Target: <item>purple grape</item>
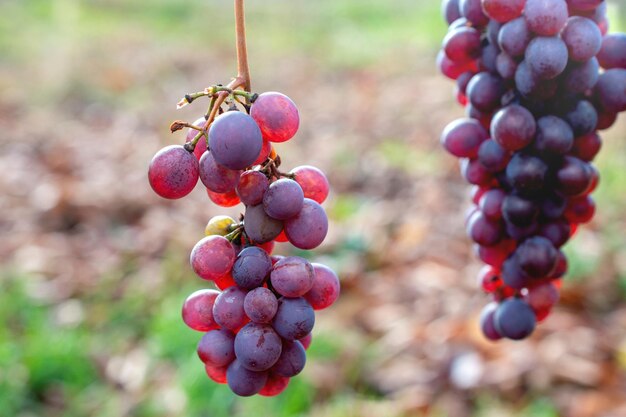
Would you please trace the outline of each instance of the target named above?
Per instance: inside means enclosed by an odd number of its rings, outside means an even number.
[[[530,277],[535,278],[544,278],[549,276],[556,266],[558,254],[556,249],[549,239],[542,236],[534,236],[524,241],[517,249],[514,256],[517,260],[522,271]]]
[[[259,247],[255,246],[251,246],[242,250],[239,254],[232,268],[231,274],[236,284],[243,289],[252,289],[262,286],[272,267],[272,263],[270,258],[266,251]]]
[[[505,220],[514,225],[520,227],[525,227],[534,223],[539,214],[539,207],[532,201],[517,195],[512,194],[505,197],[502,206],[502,213]]]
[[[229,366],[227,372],[227,382],[230,389],[236,394],[240,396],[251,396],[259,392],[267,382],[268,376],[268,372],[258,372],[252,371],[244,367],[240,361],[236,358]]]
[[[574,61],[583,62],[595,57],[601,49],[602,41],[602,35],[596,23],[593,21],[584,17],[576,16],[572,16],[567,20],[566,24],[561,33],[562,39],[566,45],[569,53],[569,59]]]
[[[292,377],[298,375],[303,370],[306,363],[306,354],[303,345],[298,341],[283,340],[282,352],[278,360],[272,368],[272,372],[278,375],[286,377]]]
[[[461,173],[468,183],[476,185],[481,186],[487,186],[493,182],[493,177],[491,173],[476,159],[467,159],[465,158],[460,160],[460,165]]]
[[[626,111],[626,69],[610,69],[606,71],[600,76],[595,88],[595,93],[601,108],[605,111],[616,113]]]
[[[326,266],[318,263],[314,263],[312,264],[315,274],[312,288],[303,296],[315,310],[325,309],[334,303],[338,298],[340,291],[340,282],[338,277],[333,270]]]
[[[568,16],[568,9],[565,0],[527,0],[524,15],[530,30],[540,36],[553,36],[558,34],[566,23]]]
[[[526,49],[525,60],[533,75],[540,80],[546,80],[555,78],[565,70],[568,62],[568,52],[566,44],[558,37],[540,37],[533,38]]]
[[[534,117],[528,110],[521,106],[516,104],[512,104],[502,109],[495,114],[491,126],[491,137],[506,150],[515,151],[523,148],[529,145],[533,141],[536,131],[536,123]]]
[[[530,194],[537,192],[543,188],[545,179],[548,171],[548,166],[539,158],[521,153],[516,153],[511,160],[506,169],[506,173],[508,181],[519,193]]]
[[[532,35],[529,30],[526,21],[522,16],[503,25],[498,35],[498,44],[501,50],[513,58],[518,58],[523,56],[528,45],[532,39]]]
[[[589,60],[584,62],[578,63],[573,62],[569,64],[564,73],[561,82],[563,90],[570,93],[580,94],[592,89],[596,84],[599,78],[599,64],[597,59],[594,57]]]
[[[235,251],[231,243],[225,237],[213,235],[214,236],[208,236],[199,241],[194,247],[190,255],[190,263],[195,273],[202,278],[208,280],[214,280],[229,273],[235,260]]]
[[[525,6],[526,0],[482,0],[482,6],[485,13],[494,20],[501,22],[507,22],[521,15]]]
[[[252,323],[248,323],[237,333],[234,343],[234,350],[238,361],[246,368],[253,371],[263,371],[267,370],[273,366],[281,355],[282,347],[282,342],[279,336],[270,325],[266,324]]]
[[[487,72],[481,72],[472,78],[467,87],[467,96],[472,105],[482,112],[491,112],[497,109],[500,105],[500,101],[504,91],[504,86],[500,77],[491,74]]]
[[[476,27],[483,27],[488,23],[489,19],[484,13],[482,7],[481,0],[460,0],[459,4],[460,8],[461,14],[466,18]]]
[[[553,220],[560,218],[563,214],[565,210],[567,205],[567,201],[562,197],[556,194],[545,197],[541,202],[541,213],[544,218]]]
[[[488,171],[493,173],[501,171],[505,169],[511,157],[509,152],[493,140],[489,139],[481,144],[478,153],[478,160]]]
[[[493,302],[484,307],[481,313],[480,320],[480,326],[483,334],[488,340],[495,341],[502,339],[502,336],[498,332],[495,327],[494,322],[494,315],[497,308],[498,304]]]
[[[255,323],[267,323],[271,322],[278,308],[278,300],[272,291],[264,287],[260,287],[252,290],[247,294],[244,300],[244,310],[247,316]]]
[[[242,112],[236,111],[228,111],[215,119],[209,130],[209,144],[210,150],[217,163],[227,168],[234,170],[243,169],[252,165],[259,155],[263,145],[263,140],[260,128],[252,117]]]
[[[626,55],[624,52],[626,49],[626,33],[614,33],[604,36],[600,50],[597,57],[602,67],[608,70],[609,69],[617,68],[626,69]]]
[[[479,59],[479,70],[485,72],[496,73],[496,60],[500,50],[496,45],[488,44],[483,46],[481,50],[481,55]]]
[[[522,269],[516,256],[512,256],[505,261],[502,266],[501,275],[503,282],[509,287],[519,290],[525,288],[529,283],[529,278]]]
[[[512,239],[516,241],[522,241],[528,238],[537,234],[538,228],[538,223],[534,222],[526,226],[518,226],[511,223],[505,220],[505,226],[506,234]]]
[[[293,298],[302,296],[312,289],[315,273],[313,266],[305,259],[300,257],[292,256],[283,258],[274,265],[270,278],[273,289],[280,294],[284,296]]]
[[[258,244],[261,244],[269,242],[273,240],[280,234],[283,229],[283,223],[279,220],[274,219],[268,216],[265,211],[262,204],[246,207],[244,219],[244,229],[247,236],[254,242]]]
[[[486,31],[487,35],[487,39],[491,45],[498,46],[498,36],[502,26],[502,23],[501,23],[496,20],[490,20],[487,26]]]
[[[242,203],[248,206],[254,206],[262,203],[265,194],[269,187],[269,181],[265,174],[258,171],[246,171],[238,178],[238,182],[236,186],[236,191]]]
[[[496,69],[498,74],[505,80],[514,80],[516,72],[518,67],[518,63],[509,55],[503,52],[501,52],[496,59]]]
[[[276,331],[282,338],[293,341],[305,337],[313,328],[315,321],[315,316],[314,311],[310,304],[303,298],[286,298],[284,297],[279,300],[279,307],[273,321],[273,326]]]
[[[548,100],[556,95],[558,88],[558,83],[555,79],[549,80],[540,80],[533,74],[526,61],[522,61],[517,67],[514,79],[516,87],[522,96],[537,100]]]
[[[574,140],[574,134],[569,124],[562,119],[555,116],[549,115],[541,118],[537,120],[537,135],[534,144],[534,149],[542,154],[549,155],[562,155],[566,153],[572,148]]]
[[[588,134],[594,131],[598,123],[598,115],[593,105],[588,100],[579,100],[576,104],[565,116],[565,120],[569,123],[576,137]]]
[[[446,126],[441,136],[441,142],[444,148],[451,154],[457,157],[462,157],[471,158],[476,157],[479,147],[489,136],[488,132],[481,126],[479,122],[473,119],[457,119]]]
[[[496,221],[502,219],[502,205],[506,196],[506,194],[503,190],[499,189],[492,189],[484,193],[479,202],[479,207],[484,216],[491,220],[495,220]]]
[[[575,139],[573,147],[570,153],[571,155],[580,159],[587,162],[593,161],[600,150],[602,146],[602,141],[599,135],[596,132],[581,136]]]
[[[459,6],[459,0],[444,0],[442,3],[442,13],[447,23],[450,24],[457,19],[461,17]]]
[[[556,174],[556,189],[564,195],[572,197],[581,195],[588,189],[591,184],[592,178],[592,172],[589,165],[580,159],[570,156],[566,156],[563,161]]]
[[[539,233],[542,236],[548,239],[555,246],[553,247],[559,248],[565,244],[569,239],[571,235],[571,228],[568,222],[560,220],[556,220],[548,223],[545,223],[540,226]]]
[[[214,321],[222,327],[229,330],[235,331],[245,324],[247,320],[244,310],[244,300],[246,295],[245,291],[235,286],[226,289],[219,295],[215,301],[213,308]]]
[[[216,330],[212,330],[204,334],[198,343],[197,352],[200,359],[205,363],[209,363],[215,366],[228,366],[235,358],[235,353],[234,349],[235,335],[230,331],[223,329]]]
[[[280,220],[285,220],[293,217],[299,213],[303,207],[304,195],[302,188],[296,181],[289,179],[283,178],[272,183],[263,198],[263,206],[266,213],[271,217]]]
[[[226,193],[232,191],[238,183],[241,172],[223,167],[216,162],[213,156],[212,152],[205,152],[202,156],[199,162],[199,172],[200,178],[205,187],[216,193]]]
[[[453,62],[460,63],[471,61],[479,57],[481,53],[481,45],[480,32],[473,28],[469,27],[462,27],[449,31],[443,41],[443,49],[447,57]]]
[[[328,229],[328,219],[324,210],[319,204],[311,199],[305,198],[303,206],[299,213],[295,216],[285,221],[284,226],[286,235],[289,241],[297,248],[307,250],[312,249],[320,245],[326,236]]]
[[[472,215],[467,226],[467,232],[470,238],[475,242],[483,246],[493,246],[500,242],[504,234],[502,226],[500,222],[488,219],[484,214],[478,211]]]
[[[495,327],[498,333],[507,338],[514,340],[520,340],[526,338],[534,331],[536,324],[536,318],[534,312],[528,304],[520,299],[516,298],[511,298],[502,302],[495,311],[494,318]]]
[[[181,145],[171,145],[162,149],[154,156],[149,165],[148,176],[149,182],[152,188],[159,196],[169,199],[179,199],[189,194],[195,186],[199,177],[199,171],[198,162],[194,155],[186,150]]]

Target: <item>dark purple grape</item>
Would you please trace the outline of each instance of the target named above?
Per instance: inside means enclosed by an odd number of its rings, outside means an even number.
[[[481,198],[479,204],[480,211],[485,215],[488,219],[496,221],[502,219],[502,205],[507,193],[500,189],[491,189],[484,194]]]
[[[504,200],[502,206],[502,213],[505,220],[510,223],[516,226],[523,227],[533,224],[539,215],[539,207],[533,202],[518,195],[508,195]]]
[[[471,27],[461,27],[448,32],[443,41],[443,49],[447,57],[454,62],[459,63],[463,63],[474,60],[480,56],[481,52],[481,45],[480,32]]]
[[[198,355],[202,362],[209,363],[215,366],[228,366],[235,358],[235,354],[234,347],[235,335],[230,331],[223,329],[217,329],[205,333],[198,343],[197,350]]]
[[[566,45],[569,53],[569,59],[574,61],[583,62],[588,60],[595,56],[600,50],[602,43],[602,35],[596,23],[593,21],[584,17],[576,16],[572,16],[567,20],[566,24],[561,33],[562,39]]]
[[[626,111],[626,69],[617,68],[607,70],[600,76],[595,88],[595,93],[599,103],[604,111],[615,113]]]
[[[487,72],[481,72],[472,78],[467,87],[467,97],[474,107],[483,112],[492,112],[500,106],[500,101],[504,90],[504,86],[500,77],[491,74]]]
[[[266,324],[252,323],[247,323],[237,334],[234,341],[234,350],[238,361],[246,368],[253,371],[263,371],[267,370],[273,366],[281,355],[282,347],[282,342],[280,337],[270,325]]]
[[[485,306],[482,311],[480,317],[480,326],[483,334],[488,340],[495,341],[502,339],[502,336],[498,332],[495,327],[494,320],[494,315],[498,305],[498,304],[494,302]]]
[[[568,222],[560,220],[556,220],[551,222],[542,224],[540,227],[539,232],[540,235],[550,240],[554,247],[559,248],[565,244],[569,239],[571,235],[571,228]]]
[[[594,57],[589,60],[584,62],[578,63],[573,62],[568,65],[561,81],[562,89],[566,92],[580,94],[592,89],[596,84],[599,78],[599,64],[597,59]]]
[[[577,196],[582,194],[588,189],[591,184],[592,178],[592,170],[588,164],[575,157],[568,156],[564,158],[563,162],[556,173],[556,189],[561,193],[567,196]]]
[[[559,84],[556,80],[540,80],[533,74],[526,61],[522,61],[517,67],[514,79],[515,79],[515,86],[522,96],[543,102],[543,100],[547,100],[553,98],[557,92]]]
[[[540,36],[553,36],[558,34],[566,23],[568,16],[568,9],[565,0],[527,0],[524,15],[530,30]]]
[[[218,164],[214,158],[212,152],[204,152],[199,162],[199,174],[202,182],[206,188],[216,193],[226,193],[232,191],[236,186],[239,180],[241,173],[240,171],[228,169]]]
[[[529,237],[536,235],[538,230],[538,223],[534,222],[526,226],[518,226],[507,221],[505,224],[505,228],[507,236],[512,239],[516,241],[522,241]]]
[[[328,219],[324,210],[318,203],[305,197],[303,206],[300,212],[295,216],[285,221],[285,233],[290,243],[298,248],[307,250],[312,249],[320,245],[326,236],[328,229]]]
[[[441,136],[441,142],[444,148],[451,154],[458,157],[462,157],[471,158],[476,157],[479,147],[489,136],[488,132],[482,127],[478,121],[471,119],[457,119],[446,126]]]
[[[541,201],[541,213],[544,218],[553,220],[560,218],[563,214],[567,205],[567,201],[562,197],[558,195],[554,194],[546,197]]]
[[[266,213],[271,217],[280,220],[285,220],[293,217],[299,213],[303,207],[304,197],[303,191],[299,184],[294,180],[283,178],[272,183],[269,187],[263,198],[263,206]]]
[[[501,274],[503,282],[509,287],[515,289],[519,290],[524,288],[528,286],[529,282],[529,278],[526,274],[522,269],[516,256],[512,256],[505,261],[502,266]]]
[[[217,163],[227,168],[234,170],[243,169],[252,165],[259,155],[263,145],[263,140],[260,128],[251,116],[239,111],[229,111],[217,117],[209,129],[209,144],[210,150]]]
[[[472,215],[467,226],[467,232],[470,238],[475,242],[483,246],[493,246],[502,240],[504,233],[501,222],[488,219],[484,214],[478,211]]]
[[[503,25],[499,22],[495,20],[490,20],[487,26],[486,31],[487,35],[487,39],[491,45],[498,46],[498,38],[499,32],[502,26]]]
[[[489,18],[484,14],[481,3],[481,0],[460,0],[459,4],[460,8],[461,14],[466,18],[476,27],[483,27],[488,24]]]
[[[537,120],[537,135],[533,146],[535,150],[545,155],[562,155],[566,153],[572,148],[574,140],[574,134],[569,124],[559,117],[548,115]]]
[[[497,55],[501,52],[497,46],[497,45],[488,44],[483,46],[481,50],[481,54],[479,60],[479,70],[485,72],[496,73],[496,63]]]
[[[602,141],[599,135],[595,132],[576,138],[574,141],[573,147],[570,154],[584,161],[589,162],[593,160],[600,150],[602,146]]]
[[[298,341],[283,340],[282,352],[278,360],[272,369],[272,372],[278,375],[286,377],[292,377],[298,375],[303,370],[306,363],[306,354],[303,345]]]
[[[515,151],[523,148],[527,146],[533,141],[536,131],[536,123],[534,117],[528,110],[521,106],[516,104],[512,104],[502,109],[495,114],[491,126],[491,135],[494,140],[504,148],[510,151]]]
[[[598,115],[593,105],[588,100],[579,100],[576,104],[565,116],[565,120],[569,123],[576,137],[588,134],[594,131],[598,123]],[[625,101],[626,99],[626,88],[625,91]]]
[[[240,396],[251,396],[259,392],[267,382],[268,376],[268,372],[258,372],[252,371],[244,367],[240,361],[236,358],[229,366],[227,372],[227,382],[230,389],[236,394]]]
[[[259,247],[255,246],[251,246],[242,250],[237,257],[231,272],[234,280],[239,287],[248,290],[262,286],[272,267],[272,263],[270,258],[266,251]]]
[[[506,169],[506,173],[508,181],[518,192],[525,194],[532,194],[542,189],[544,185],[545,180],[548,170],[548,166],[539,158],[533,156],[520,153],[516,153],[511,160]]]
[[[514,80],[516,72],[518,67],[518,63],[509,55],[502,51],[496,58],[496,69],[498,74],[505,80]]]
[[[547,80],[555,78],[565,70],[568,62],[568,52],[566,44],[558,37],[544,37],[540,36],[533,39],[529,44],[525,54],[525,61],[534,76],[539,80]]]
[[[303,298],[286,298],[284,297],[279,300],[279,307],[273,321],[273,326],[276,331],[282,338],[293,341],[304,337],[311,332],[315,322],[315,316],[314,311],[310,304]]]
[[[610,69],[617,68],[626,69],[626,55],[624,52],[626,49],[626,33],[613,33],[605,36],[602,41],[601,49],[597,57],[602,67],[606,69]]]
[[[246,207],[244,219],[244,229],[247,236],[254,242],[260,244],[269,242],[275,239],[280,234],[283,229],[283,223],[279,220],[274,219],[268,216],[265,211],[262,204]]]
[[[238,178],[238,182],[236,185],[236,191],[242,203],[248,206],[254,206],[262,203],[265,194],[269,187],[269,181],[265,174],[258,171],[246,171]]]
[[[148,175],[149,182],[152,188],[159,196],[169,199],[179,199],[189,194],[195,186],[199,177],[199,170],[198,161],[193,154],[184,149],[184,147],[179,145],[170,145],[160,150],[152,159],[149,166]]]
[[[442,3],[442,13],[447,23],[450,24],[460,17],[462,17],[460,12],[459,5],[459,0],[444,0]]]
[[[195,273],[202,278],[208,280],[214,280],[229,273],[235,260],[235,251],[231,243],[225,237],[213,235],[214,236],[208,236],[199,241],[194,247],[190,255],[190,263]]]
[[[245,296],[244,303],[244,310],[247,316],[255,323],[270,323],[275,315],[278,308],[278,300],[272,291],[264,287],[260,287],[252,290]]]
[[[526,21],[522,16],[503,25],[498,35],[498,44],[501,50],[513,58],[518,58],[523,56],[528,45],[532,39],[532,35],[529,30]]]
[[[292,256],[283,258],[274,265],[270,278],[273,289],[280,294],[284,296],[293,298],[302,296],[312,289],[315,273],[313,266],[306,259],[296,256]]]
[[[476,185],[481,186],[487,186],[493,182],[493,175],[476,159],[467,159],[465,158],[460,160],[460,165],[461,173],[468,183]]]
[[[497,332],[508,339],[519,340],[526,338],[534,331],[536,324],[536,318],[532,309],[527,303],[520,299],[516,298],[510,298],[502,302],[495,311],[494,318],[494,322]]]
[[[489,139],[482,143],[478,151],[478,160],[488,171],[493,173],[501,171],[505,169],[511,157],[509,152],[493,140]]]
[[[245,324],[247,320],[244,310],[244,300],[246,295],[245,291],[235,286],[226,289],[219,295],[215,301],[213,308],[214,321],[222,327],[229,330],[235,331]]]
[[[524,241],[517,249],[514,255],[524,273],[533,278],[544,278],[549,276],[556,266],[558,253],[556,249],[550,240],[542,236],[534,236]]]
[[[459,76],[456,81],[456,86],[457,84],[458,91],[464,95],[466,94],[467,85],[474,75],[474,73],[469,71],[467,71]]]

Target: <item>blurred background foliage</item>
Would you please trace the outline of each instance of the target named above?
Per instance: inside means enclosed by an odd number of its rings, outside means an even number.
[[[463,114],[452,98],[453,85],[435,73],[434,58],[445,30],[438,2],[398,0],[251,0],[247,1],[250,56],[254,91],[278,90],[291,96],[301,108],[302,128],[295,140],[278,148],[287,167],[309,162],[327,171],[334,191],[326,206],[332,221],[327,245],[306,255],[332,265],[342,276],[343,296],[336,306],[319,314],[307,367],[280,398],[239,398],[209,381],[194,353],[199,335],[183,326],[179,309],[186,295],[206,285],[193,275],[187,263],[188,251],[202,235],[205,222],[214,214],[237,214],[239,210],[213,207],[200,189],[183,201],[169,202],[158,199],[147,186],[146,169],[151,156],[165,144],[184,140],[166,132],[171,119],[193,120],[205,110],[196,106],[175,113],[174,104],[184,93],[229,80],[234,73],[232,2],[209,0],[5,0],[0,3],[0,270],[0,415],[81,417],[364,416],[589,417],[626,415],[626,144],[624,119],[606,133],[605,147],[598,163],[602,174],[597,217],[568,246],[571,268],[559,308],[529,342],[489,344],[478,334],[477,315],[486,300],[473,281],[479,266],[464,235],[463,218],[470,199],[453,160],[438,147],[439,132],[447,122]],[[613,30],[626,29],[623,3],[609,0]],[[277,253],[292,253],[290,247],[278,246]]]

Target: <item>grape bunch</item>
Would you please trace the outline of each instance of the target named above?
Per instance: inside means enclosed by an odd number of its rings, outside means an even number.
[[[275,242],[288,242],[300,249],[314,249],[322,243],[328,231],[328,220],[322,205],[329,193],[329,183],[321,170],[311,166],[300,166],[287,173],[279,171],[281,162],[271,143],[287,142],[295,135],[299,125],[299,115],[295,104],[285,95],[273,91],[258,95],[214,85],[203,92],[187,95],[179,104],[185,105],[202,96],[211,97],[210,115],[191,124],[178,121],[172,124],[172,132],[189,126],[186,145],[170,145],[155,154],[149,168],[149,181],[155,192],[164,198],[177,199],[189,194],[200,179],[210,199],[219,206],[229,207],[243,202],[246,209],[238,220],[223,215],[211,218],[205,229],[205,236],[194,247],[190,256],[191,269],[202,279],[213,282],[218,289],[204,289],[193,293],[183,302],[182,319],[192,329],[204,333],[197,346],[197,352],[209,377],[219,383],[226,383],[235,394],[274,396],[283,391],[291,378],[301,372],[306,362],[305,350],[310,345],[315,318],[314,311],[329,307],[337,298],[341,289],[337,275],[327,266],[310,262],[301,257],[272,255]],[[228,106],[225,112],[221,107],[222,103]]]
[[[484,291],[493,295],[493,302],[485,307],[481,316],[481,329],[488,339],[524,339],[534,331],[537,322],[544,320],[558,300],[561,281],[567,270],[567,259],[561,249],[573,235],[579,225],[591,221],[596,205],[591,196],[599,181],[599,174],[592,162],[603,144],[597,131],[609,128],[626,108],[626,34],[608,34],[607,3],[603,0],[443,0],[443,13],[449,25],[437,62],[440,72],[456,82],[456,98],[465,108],[467,117],[452,122],[442,131],[441,142],[446,151],[459,158],[462,176],[473,185],[473,207],[466,220],[467,233],[475,244],[475,252],[486,265],[479,273],[479,281]]]

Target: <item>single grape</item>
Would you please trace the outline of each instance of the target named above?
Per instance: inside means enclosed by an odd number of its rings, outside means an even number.
[[[574,134],[569,124],[562,119],[552,115],[548,115],[537,120],[537,135],[534,144],[534,149],[542,154],[549,155],[561,155],[566,153],[572,148],[574,140]]]
[[[610,69],[601,74],[595,88],[595,93],[602,110],[615,113],[626,111],[626,69],[616,68],[614,69]]]
[[[262,204],[246,207],[244,219],[244,229],[248,237],[255,243],[266,243],[271,241],[279,235],[283,229],[283,223],[279,220],[274,219],[268,216],[265,211]]]
[[[524,241],[516,250],[515,256],[521,268],[529,277],[536,278],[544,278],[549,276],[551,272],[555,269],[557,261],[557,250],[549,239],[542,236],[535,236]]]
[[[219,215],[211,218],[207,224],[205,228],[205,236],[210,236],[214,235],[225,236],[231,232],[231,227],[237,224],[235,220],[228,216],[223,215]]]
[[[571,233],[571,228],[568,222],[560,220],[556,220],[551,222],[542,224],[540,227],[539,232],[540,235],[548,239],[555,246],[553,247],[559,248],[565,244],[569,240]]]
[[[226,193],[216,193],[212,191],[207,189],[207,194],[212,202],[222,207],[232,207],[240,203],[239,197],[237,195],[234,189]]]
[[[599,135],[594,132],[579,137],[574,140],[573,147],[569,154],[583,161],[588,162],[592,161],[599,152],[602,146],[602,141]]]
[[[517,61],[509,55],[504,52],[498,54],[496,61],[496,69],[498,74],[505,80],[514,80],[518,66]]]
[[[229,330],[236,331],[240,328],[248,321],[244,311],[244,300],[247,292],[235,286],[226,289],[219,295],[215,301],[213,309],[213,316],[215,321],[222,327]]]
[[[558,34],[566,23],[568,16],[568,10],[565,0],[527,0],[524,12],[524,16],[531,31],[540,36],[553,36]]]
[[[479,207],[484,216],[491,220],[497,221],[502,218],[502,205],[507,193],[500,189],[493,189],[486,192],[481,198],[479,202]]]
[[[567,0],[568,5],[574,9],[579,10],[586,11],[590,11],[600,7],[606,4],[605,0]]]
[[[269,255],[262,249],[256,246],[249,246],[241,251],[233,265],[231,273],[235,282],[240,288],[248,290],[262,286],[272,267],[272,264]]]
[[[154,156],[149,165],[148,176],[149,182],[152,188],[159,196],[169,199],[179,199],[189,194],[195,186],[199,177],[199,168],[198,161],[193,154],[185,150],[183,146],[177,145],[171,145],[162,149]]]
[[[556,79],[548,80],[542,80],[537,78],[532,72],[526,61],[522,61],[517,67],[514,78],[516,87],[520,94],[525,97],[543,102],[554,97],[558,90],[559,85]]]
[[[535,77],[540,80],[547,80],[555,78],[565,70],[568,62],[568,50],[566,45],[563,40],[556,36],[550,37],[539,36],[534,38],[529,44],[525,53],[525,61]]]
[[[569,59],[574,61],[583,62],[588,60],[595,56],[600,51],[602,43],[602,35],[596,23],[588,18],[577,16],[572,16],[567,20],[566,24],[561,33],[562,38],[567,47],[569,54]]]
[[[534,312],[528,304],[522,300],[517,298],[509,298],[501,303],[496,310],[494,316],[494,321],[496,332],[505,337],[514,340],[520,340],[526,338],[534,331],[536,324],[536,320]]]
[[[285,229],[285,233],[292,245],[298,248],[307,250],[312,249],[320,245],[326,236],[328,229],[328,219],[324,210],[318,203],[305,197],[303,206],[299,213],[295,216],[285,221],[284,225]]]
[[[234,343],[234,348],[237,359],[246,368],[253,371],[265,371],[272,367],[277,361],[281,354],[282,348],[282,342],[279,336],[270,325],[266,324],[252,323],[248,323],[237,333]]]
[[[276,92],[267,92],[259,95],[252,105],[250,114],[261,129],[264,139],[273,142],[284,142],[290,140],[296,133],[299,127],[299,115],[298,110],[295,104],[290,98],[283,94]]]
[[[521,153],[516,153],[511,160],[506,169],[506,173],[508,181],[517,191],[526,195],[535,193],[543,189],[548,170],[548,166],[539,158],[529,155]]]
[[[291,256],[280,259],[274,266],[270,278],[273,289],[280,294],[287,297],[300,297],[307,293],[312,287],[314,282],[315,272],[314,268],[306,259],[295,256]]]
[[[305,350],[307,350],[311,344],[312,340],[312,335],[310,332],[309,334],[297,340],[303,345],[303,346]]]
[[[264,287],[260,287],[254,289],[247,294],[244,300],[244,310],[247,316],[255,323],[270,323],[275,315],[278,308],[278,300],[272,291]]]
[[[313,285],[309,291],[303,296],[315,310],[325,309],[334,303],[338,298],[340,291],[340,282],[338,277],[333,270],[326,266],[318,263],[314,263],[312,264],[315,274],[313,281]]]
[[[503,24],[499,22],[496,20],[491,19],[487,25],[486,31],[487,37],[487,39],[491,45],[498,46],[498,42],[497,39],[500,31]]]
[[[276,314],[273,320],[273,326],[277,333],[283,338],[287,340],[295,340],[303,338],[312,331],[315,321],[315,316],[314,311],[310,304],[303,298],[286,298],[284,297],[279,300],[279,306]]]
[[[467,87],[467,96],[472,105],[482,112],[491,112],[497,109],[500,105],[500,101],[504,91],[504,86],[500,77],[491,74],[487,72],[481,72],[472,78]]]
[[[251,166],[258,157],[263,145],[263,140],[261,131],[253,118],[243,112],[237,111],[229,111],[217,117],[216,117],[209,130],[209,146],[215,160],[219,164],[232,170],[239,170]]]
[[[475,242],[483,246],[491,246],[495,245],[502,240],[504,233],[501,223],[497,221],[490,220],[482,213],[479,211],[472,215],[467,226],[467,232],[470,238]]]
[[[507,22],[520,16],[523,11],[527,0],[482,0],[482,7],[487,16],[499,22]]]
[[[509,222],[505,222],[505,227],[506,233],[510,238],[518,241],[522,241],[528,238],[537,234],[538,228],[538,223],[534,222],[526,226],[518,226],[513,224]]]
[[[541,321],[547,317],[553,306],[559,301],[559,292],[553,283],[547,282],[536,286],[530,287],[527,294],[524,297],[524,299],[532,309],[536,315],[537,321]]]
[[[463,63],[477,59],[481,53],[481,47],[480,32],[473,28],[469,27],[462,27],[449,31],[443,41],[443,49],[450,60],[457,63]]]
[[[475,252],[481,260],[487,264],[496,268],[501,268],[504,262],[512,253],[516,247],[515,241],[511,240],[504,240],[493,246],[487,246],[475,245]]]
[[[290,174],[294,176],[294,180],[301,186],[305,197],[313,200],[320,204],[322,204],[326,199],[329,193],[329,183],[326,177],[322,171],[312,166],[305,165],[297,167],[290,171]]]
[[[598,115],[593,105],[588,100],[580,100],[565,114],[565,119],[570,125],[576,137],[588,134],[595,130],[598,122]]]
[[[505,197],[502,204],[502,213],[505,220],[514,225],[520,227],[525,227],[534,223],[538,216],[540,210],[536,203],[519,195],[512,194]]]
[[[526,287],[530,283],[529,277],[522,268],[519,262],[518,257],[514,255],[506,260],[504,262],[502,266],[501,275],[503,281],[506,286],[512,288],[516,290],[520,290]]]
[[[495,341],[502,339],[502,337],[497,330],[494,323],[494,315],[497,308],[499,304],[492,302],[484,307],[481,313],[480,318],[480,326],[483,334],[488,340]]]
[[[492,293],[496,291],[503,283],[499,275],[499,270],[489,265],[485,265],[480,269],[478,276],[478,280],[479,284],[486,293]]]
[[[485,169],[493,173],[499,172],[505,169],[511,159],[510,152],[505,149],[492,139],[482,142],[478,150],[478,160]]]
[[[597,59],[594,57],[587,61],[578,63],[576,62],[571,62],[566,69],[562,77],[561,86],[564,91],[571,93],[580,94],[592,89],[596,84],[599,78],[599,64]]]
[[[236,191],[242,203],[248,206],[252,205],[256,205],[261,203],[265,194],[269,187],[269,180],[262,172],[256,171],[246,171],[238,178],[238,182],[236,186]]]
[[[470,71],[477,72],[477,66],[476,61],[472,61],[463,63],[456,63],[448,58],[442,49],[437,56],[437,67],[442,74],[451,79],[456,80],[459,76],[465,72]]]
[[[212,152],[205,152],[201,158],[199,164],[199,173],[202,183],[210,190],[216,193],[226,193],[233,190],[238,183],[241,172],[223,167],[216,162]]]
[[[457,119],[446,126],[441,135],[441,142],[444,148],[451,154],[458,157],[464,157],[471,158],[476,157],[480,145],[489,137],[488,133],[476,120],[470,119]]]
[[[183,305],[182,310],[182,318],[187,326],[194,330],[204,332],[219,328],[213,317],[213,307],[215,300],[219,295],[219,291],[208,289],[199,290],[188,296]]]
[[[259,395],[269,397],[277,396],[285,390],[289,384],[290,378],[286,377],[283,377],[273,373],[269,373],[267,381],[263,388],[258,392]]]
[[[488,44],[483,46],[481,50],[481,55],[478,61],[479,65],[479,70],[482,72],[496,73],[496,60],[500,50],[496,45]]]
[[[263,198],[263,206],[266,213],[271,217],[280,220],[285,220],[293,217],[301,211],[304,201],[304,194],[302,189],[296,181],[286,178],[282,178],[272,183],[269,187]]]
[[[577,196],[583,194],[590,186],[592,178],[592,173],[589,164],[577,158],[570,156],[566,156],[563,160],[563,162],[556,172],[556,189],[561,193],[567,196]]]
[[[263,142],[261,150],[258,157],[253,163],[253,165],[260,165],[264,163],[271,154],[273,147],[272,148],[272,143],[269,141],[264,139]]]
[[[528,110],[521,106],[516,104],[512,104],[502,109],[495,114],[491,126],[491,137],[506,150],[515,151],[523,148],[529,145],[533,141],[536,131],[536,123],[534,117]]]
[[[492,174],[480,163],[478,159],[470,159],[464,158],[459,161],[460,163],[460,169],[461,173],[467,182],[478,186],[487,187],[494,182],[494,178]]]
[[[523,56],[528,45],[532,39],[532,35],[524,18],[520,17],[509,22],[503,25],[498,34],[498,45],[502,51],[514,58],[518,58]]]
[[[221,277],[214,279],[215,284],[220,290],[224,290],[230,287],[232,287],[236,285],[236,284],[230,273],[227,274]]]
[[[235,335],[231,332],[225,329],[217,329],[205,333],[198,343],[197,353],[202,362],[211,364],[215,366],[226,366],[232,362],[235,358],[234,344],[235,340]]]
[[[442,13],[447,23],[450,24],[459,18],[462,17],[460,12],[459,5],[459,0],[444,0],[442,3]]]
[[[227,382],[230,389],[237,395],[246,397],[251,396],[259,392],[265,385],[268,379],[268,372],[258,372],[252,371],[244,367],[240,361],[236,358],[229,366],[227,370]]]
[[[303,370],[306,363],[306,355],[305,350],[301,343],[295,339],[295,341],[283,340],[282,352],[278,360],[272,368],[272,372],[283,377],[292,377],[298,375]]]
[[[206,361],[205,366],[205,371],[208,377],[215,382],[222,384],[227,384],[227,377],[226,375],[228,366],[216,366]]]
[[[553,280],[552,283],[556,285],[556,280],[562,277],[567,273],[568,267],[568,263],[566,255],[560,250],[558,250],[557,266],[550,276],[549,278]]]
[[[459,3],[461,14],[471,22],[473,26],[478,27],[483,27],[489,22],[489,18],[483,11],[482,7],[481,0],[460,0],[460,3]]]
[[[601,66],[606,69],[621,68],[626,70],[626,55],[624,52],[626,49],[626,33],[612,33],[603,37],[601,48],[597,56]]]
[[[195,273],[202,278],[207,280],[211,280],[229,273],[235,260],[235,252],[231,243],[223,236],[208,236],[199,241],[194,247],[190,255],[190,263]]]
[[[574,198],[570,200],[564,214],[567,221],[578,224],[581,223],[587,223],[592,219],[595,213],[595,202],[590,196],[583,196],[582,197]]]

